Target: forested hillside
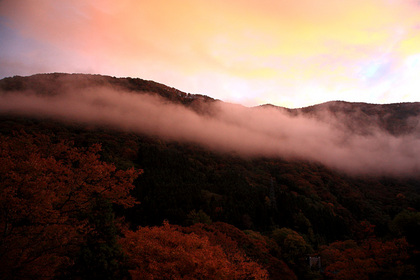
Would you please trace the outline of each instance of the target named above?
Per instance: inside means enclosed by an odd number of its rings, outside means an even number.
[[[120,129],[104,124],[57,120],[50,117],[29,115],[2,110],[0,118],[1,221],[0,263],[3,279],[45,278],[161,279],[419,279],[420,195],[420,176],[412,173],[401,176],[382,174],[354,174],[331,168],[312,160],[264,155],[249,155],[210,149],[203,145]],[[336,125],[341,123],[356,134],[365,135],[378,128],[397,136],[417,133],[418,104],[383,105],[349,104],[340,102],[293,110],[278,108],[292,115],[308,115]],[[186,94],[160,84],[141,80],[79,75],[80,89],[98,84],[157,94],[172,102],[188,107],[202,115],[215,114],[205,105],[216,101],[208,97]],[[68,75],[55,74],[30,77],[15,77],[0,81],[2,94],[31,91],[50,96],[58,95],[69,84],[55,81]],[[338,117],[334,121],[325,117],[324,106]]]

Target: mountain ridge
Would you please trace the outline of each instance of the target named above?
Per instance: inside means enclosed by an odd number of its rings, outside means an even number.
[[[82,86],[93,86],[103,85],[104,82],[108,82],[112,85],[122,87],[129,90],[136,91],[142,91],[149,90],[150,92],[167,93],[168,95],[161,94],[164,97],[169,97],[169,93],[173,94],[179,97],[190,98],[195,99],[200,98],[217,101],[222,101],[203,94],[196,94],[185,92],[170,86],[151,80],[145,80],[140,78],[124,77],[117,77],[108,75],[96,74],[72,73],[52,72],[54,73],[42,73],[25,76],[17,75],[0,79],[0,90],[7,91],[26,90],[29,86],[33,87],[36,83],[37,78],[43,78],[45,81],[52,82],[56,81],[60,78],[67,77],[84,78]],[[332,100],[320,103],[297,108],[289,108],[269,103],[253,106],[249,108],[258,107],[272,107],[281,108],[291,112],[296,111],[310,112],[316,110],[321,107],[333,109],[338,107],[340,105],[350,106],[377,107],[390,108],[403,106],[406,107],[420,106],[420,102],[407,102],[387,103],[383,104],[377,103],[357,102],[353,102],[341,100]],[[86,82],[91,82],[90,85]]]
[[[162,230],[170,226],[185,234],[196,233],[217,245],[238,246],[243,254],[262,265],[272,279],[335,279],[335,264],[346,263],[339,273],[348,273],[349,277],[340,279],[353,279],[354,271],[376,279],[414,279],[420,272],[418,259],[419,239],[420,180],[418,174],[418,139],[415,124],[405,135],[400,125],[417,116],[415,103],[412,112],[401,114],[395,135],[388,131],[386,125],[392,118],[385,118],[387,112],[382,107],[334,102],[318,107],[278,114],[286,109],[274,106],[263,108],[226,104],[208,97],[181,93],[164,85],[139,79],[45,74],[29,79],[22,77],[0,81],[1,96],[16,95],[21,99],[0,99],[0,143],[28,159],[11,160],[10,153],[0,151],[3,174],[19,179],[18,173],[25,179],[27,170],[35,170],[31,164],[40,158],[48,162],[64,162],[61,153],[54,159],[49,156],[49,148],[67,143],[77,151],[87,151],[92,147],[101,147],[97,157],[119,170],[140,169],[144,171],[135,181],[131,193],[140,203],[128,209],[110,207],[111,214],[124,218],[130,228]],[[2,101],[25,102],[24,110],[47,101],[35,114],[16,115],[1,109]],[[330,167],[340,163],[344,167],[354,161],[358,162],[361,174],[351,174]],[[235,152],[220,152],[211,148],[233,140],[237,141],[230,146]],[[255,147],[269,153],[250,156],[239,156],[239,152]],[[322,258],[322,270],[309,267],[307,257]],[[181,134],[171,139],[171,134],[148,135],[149,129],[164,133],[174,128]],[[30,141],[34,141],[45,155],[26,150]],[[292,150],[299,155],[311,154],[309,158],[290,158],[283,156]],[[61,112],[73,113],[74,118],[66,122],[59,118]],[[370,168],[384,164],[385,172],[371,174]],[[211,145],[201,145],[194,139],[205,140],[217,136]],[[95,175],[93,167],[86,170],[89,175],[81,180],[81,184]],[[91,122],[77,122],[79,115],[92,116]],[[121,129],[117,129],[111,124],[120,124],[121,120],[130,123]],[[130,126],[139,123],[145,130],[129,130]],[[80,168],[80,160],[69,163],[70,168]],[[412,167],[415,172],[402,176],[400,172]],[[52,174],[40,172],[33,176],[37,180],[41,173],[48,180]],[[32,183],[32,187],[37,194],[42,184]],[[126,94],[128,87],[141,94]],[[52,110],[53,114],[44,116],[42,110]],[[77,89],[60,96],[68,87]],[[59,86],[54,81],[62,78],[66,81]],[[116,112],[126,117],[115,121]],[[144,110],[142,115],[132,114],[135,110]],[[23,164],[31,168],[13,170]],[[71,77],[77,77],[80,84],[76,85]],[[150,101],[139,107],[133,106],[144,101]],[[109,122],[95,123],[103,117]],[[39,85],[38,92],[34,94],[34,85]],[[93,90],[77,91],[87,86]],[[283,152],[271,157],[278,149]],[[395,105],[395,113],[402,108]],[[372,271],[371,263],[378,263]],[[360,117],[355,120],[347,114]],[[335,133],[330,137],[323,137],[329,133]],[[316,156],[326,161],[316,161]],[[11,184],[18,189],[21,184]],[[20,196],[19,190],[12,193]],[[359,268],[358,263],[367,264]]]
[[[280,111],[285,112],[291,116],[306,116],[330,124],[341,130],[345,129],[358,134],[366,135],[378,130],[386,131],[395,136],[406,135],[412,133],[420,136],[420,102],[408,102],[384,104],[376,104],[360,102],[336,101],[330,101],[305,107],[292,109],[271,104],[265,104],[248,108],[274,108]],[[56,95],[70,87],[78,89],[109,86],[117,90],[124,90],[130,92],[156,94],[173,103],[180,104],[190,108],[199,113],[210,114],[207,110],[205,103],[224,102],[202,94],[193,94],[184,92],[177,89],[154,81],[128,77],[120,78],[96,74],[48,73],[50,74],[37,74],[29,76],[18,76],[3,78],[0,82],[0,90],[4,92],[25,91],[30,90],[42,95]]]

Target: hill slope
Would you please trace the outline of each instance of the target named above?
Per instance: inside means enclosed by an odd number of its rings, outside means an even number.
[[[102,143],[101,160],[114,164],[120,169],[126,169],[132,166],[143,169],[144,173],[136,180],[132,195],[142,203],[129,209],[115,208],[115,214],[123,217],[133,226],[158,226],[166,219],[172,224],[180,225],[183,231],[192,231],[215,238],[222,232],[240,244],[244,244],[243,249],[247,256],[265,265],[272,279],[287,274],[293,279],[288,268],[282,267],[284,261],[302,279],[327,276],[309,269],[305,259],[308,254],[318,253],[328,260],[323,266],[335,265],[327,253],[345,248],[333,241],[351,240],[344,244],[353,250],[363,250],[367,263],[377,254],[394,256],[389,252],[374,252],[365,248],[393,248],[399,238],[405,237],[412,246],[409,253],[419,249],[418,236],[419,230],[418,223],[420,203],[420,181],[417,175],[399,176],[360,174],[356,175],[330,168],[318,162],[300,158],[253,154],[245,156],[235,150],[220,151],[193,141],[148,133],[119,128],[108,123],[78,122],[73,120],[18,113],[3,110],[1,115],[0,134],[14,139],[13,133],[23,130],[30,135],[46,134],[55,142],[62,140],[73,142],[76,147],[88,147],[95,143]],[[232,116],[219,114],[220,107],[211,107],[219,102],[208,97],[189,95],[156,83],[137,79],[118,79],[110,77],[82,75],[52,74],[10,78],[0,81],[1,95],[28,94],[58,96],[72,86],[71,93],[76,94],[77,90],[110,86],[144,96],[144,91],[162,97],[168,102],[189,108],[198,115],[209,119]],[[396,137],[417,137],[416,117],[419,111],[419,104],[378,105],[331,102],[297,110],[270,108],[274,110],[286,111],[297,120],[302,115],[321,120],[336,129],[363,136],[381,131]],[[411,266],[418,264],[416,255],[412,255],[401,267],[397,268],[398,258],[390,260],[383,267],[377,259],[378,266],[375,271],[375,277],[381,278],[385,272],[392,279],[403,266],[407,274]],[[108,116],[115,108],[99,99]],[[232,111],[252,123],[253,119],[241,110]],[[237,123],[235,127],[246,125],[235,117],[222,122]],[[269,242],[261,248],[254,244],[258,242]],[[211,224],[198,229],[198,222]],[[257,126],[252,126],[254,132],[263,129]],[[159,102],[161,109],[174,108],[164,106]],[[254,112],[259,108],[244,109]],[[271,129],[263,133],[275,133]],[[374,234],[369,230],[374,226]]]
[[[339,123],[355,132],[360,132],[367,133],[372,129],[378,127],[387,131],[395,135],[407,134],[415,132],[419,133],[420,102],[413,103],[379,104],[355,103],[340,101],[332,101],[303,108],[295,109],[291,109],[273,106],[268,104],[260,107],[274,107],[287,112],[294,116],[301,115],[306,115],[320,119],[327,122],[332,122]],[[144,80],[137,78],[118,78],[98,75],[76,74],[55,73],[53,74],[40,74],[27,77],[23,77],[17,76],[0,80],[0,90],[5,92],[12,91],[18,92],[23,91],[34,91],[38,94],[49,95],[56,95],[65,90],[72,87],[80,90],[86,88],[92,88],[100,86],[108,86],[120,90],[141,93],[147,92],[157,94],[170,101],[186,105],[190,105],[198,100],[209,102],[216,100],[204,95],[185,93],[174,88],[170,87],[151,81]]]

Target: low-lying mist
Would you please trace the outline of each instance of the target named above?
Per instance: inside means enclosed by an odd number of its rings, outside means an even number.
[[[334,125],[303,116],[292,116],[274,107],[247,108],[242,106],[220,102],[206,103],[208,113],[202,114],[182,105],[172,103],[167,100],[152,94],[141,94],[115,90],[108,87],[97,87],[75,90],[70,90],[54,96],[39,95],[29,91],[21,92],[0,92],[0,114],[14,114],[37,117],[46,117],[62,120],[110,126],[114,128],[157,136],[165,139],[195,143],[218,152],[234,152],[245,157],[261,156],[314,161],[335,169],[355,175],[362,174],[401,176],[417,175],[420,170],[420,140],[413,135],[395,136],[379,129],[373,131],[368,135],[355,134],[349,131],[336,129]]]

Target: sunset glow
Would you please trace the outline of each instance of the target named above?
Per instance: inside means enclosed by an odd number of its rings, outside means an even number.
[[[0,77],[50,72],[91,73],[123,77],[128,76],[157,81],[186,92],[203,94],[226,101],[252,106],[267,103],[289,107],[300,107],[333,100],[340,100],[377,103],[420,101],[420,6],[417,1],[371,0],[318,1],[312,0],[240,0],[228,1],[182,0],[178,1],[90,0],[56,1],[50,0],[2,0],[0,4]]]

